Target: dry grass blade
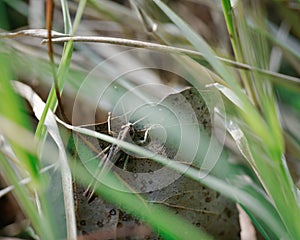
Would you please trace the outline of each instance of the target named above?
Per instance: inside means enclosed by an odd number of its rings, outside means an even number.
[[[86,42],[105,43],[125,46],[139,48],[144,48],[167,52],[168,53],[175,53],[184,54],[193,57],[198,57],[203,59],[204,55],[200,52],[195,51],[187,49],[174,47],[160,44],[135,40],[120,38],[109,37],[91,36],[75,36],[73,37],[63,37],[53,38],[51,42],[65,42],[69,41],[80,42]],[[279,84],[292,84],[300,90],[300,79],[295,77],[290,76],[274,72],[262,69],[221,57],[217,57],[217,59],[226,64],[240,69],[259,73],[263,75],[273,77],[269,79]],[[46,44],[49,40],[45,39],[42,42],[42,44]],[[285,80],[286,82],[281,81]]]
[[[53,139],[56,143],[59,150],[59,165],[61,169],[62,185],[64,193],[65,212],[66,216],[66,220],[68,235],[68,239],[76,239],[77,234],[76,229],[76,223],[74,206],[73,191],[72,179],[70,167],[69,167],[65,149],[56,123],[55,116],[51,111],[49,111],[45,120],[45,124],[47,128],[49,133]],[[45,104],[35,92],[28,86],[20,82],[14,82],[14,86],[18,93],[30,102],[34,112],[38,119],[40,119],[42,115],[43,109],[45,108]]]

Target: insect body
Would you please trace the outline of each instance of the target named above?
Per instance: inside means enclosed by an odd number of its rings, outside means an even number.
[[[89,203],[93,201],[95,197],[94,193],[98,183],[98,179],[104,178],[102,177],[109,172],[114,165],[120,158],[124,153],[122,149],[115,143],[105,149],[99,154],[98,154],[101,158],[94,178],[84,193],[84,196],[88,197],[88,201]],[[133,125],[132,123],[128,123],[126,124],[121,126],[121,130],[118,134],[117,140],[124,141],[130,141],[132,133],[134,132]],[[110,122],[111,118],[111,113],[109,113],[108,122],[108,133],[112,136],[112,132],[110,128],[111,124]]]

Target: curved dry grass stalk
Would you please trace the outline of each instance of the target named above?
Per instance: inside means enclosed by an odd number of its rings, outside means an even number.
[[[71,41],[75,42],[104,43],[119,45],[131,47],[152,49],[153,50],[157,50],[172,53],[184,54],[193,57],[204,58],[204,55],[200,52],[195,51],[187,49],[174,47],[160,44],[128,39],[120,38],[109,37],[91,36],[74,36],[72,37],[60,37],[51,39],[54,42],[64,42]],[[248,71],[256,72],[261,74],[267,76],[271,77],[270,80],[283,85],[282,80],[284,80],[291,84],[296,84],[299,88],[298,84],[300,84],[300,79],[298,78],[282,74],[266,70],[255,67],[242,63],[237,62],[226,58],[219,57],[217,56],[216,58],[230,66],[236,67],[236,68]],[[45,39],[42,42],[42,44],[45,44],[49,41]]]

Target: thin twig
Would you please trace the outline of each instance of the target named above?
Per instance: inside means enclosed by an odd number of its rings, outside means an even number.
[[[205,56],[200,52],[195,51],[187,49],[180,48],[154,43],[146,42],[135,40],[120,38],[107,37],[93,36],[76,36],[72,37],[63,37],[53,38],[51,42],[67,42],[65,41],[83,42],[106,43],[131,47],[152,49],[166,52],[171,53],[175,53],[184,54],[193,57],[199,57],[203,59]],[[300,84],[300,79],[295,77],[290,76],[274,72],[258,68],[242,63],[237,62],[229,59],[217,56],[216,58],[224,63],[229,65],[243,70],[256,72],[267,76],[271,77],[270,80],[274,81],[274,77],[276,79],[285,80],[289,82],[289,83]],[[45,44],[49,41],[45,39],[40,43]]]
[[[48,34],[47,29],[26,29],[28,30],[23,30],[15,32],[4,32],[0,33],[0,38],[9,38],[24,37],[28,37],[43,38],[47,38]],[[65,34],[58,32],[52,30],[51,33],[52,38],[57,37],[63,37],[70,36],[69,34]]]

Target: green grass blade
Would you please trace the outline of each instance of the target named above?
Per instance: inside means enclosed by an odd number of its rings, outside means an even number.
[[[72,26],[71,19],[69,11],[68,4],[66,0],[61,0],[62,11],[63,15],[64,27],[64,32],[68,34],[72,34]]]
[[[8,56],[1,54],[0,57],[0,66],[1,78],[0,80],[1,84],[0,93],[2,97],[6,101],[1,101],[0,106],[0,114],[6,117],[15,123],[27,129],[31,129],[30,128],[29,120],[22,110],[24,107],[23,103],[19,97],[15,94],[10,84],[10,80],[14,78],[13,77],[10,66],[9,67],[10,60]],[[22,166],[26,169],[33,179],[33,181],[38,187],[39,177],[39,171],[40,167],[38,159],[33,155],[29,153],[24,152],[21,147],[15,144],[11,143],[18,158],[22,159]]]
[[[67,77],[72,56],[73,46],[73,41],[68,41],[65,45],[60,64],[58,70],[57,76],[58,82],[58,86],[61,93]],[[73,27],[71,26],[70,17],[67,1],[62,0],[62,7],[64,18],[65,29],[65,33],[70,33],[74,35],[80,22],[81,17],[83,13],[86,2],[86,0],[81,0],[75,19]],[[54,112],[57,106],[57,100],[54,86],[52,86],[46,104],[43,114],[38,124],[36,132],[36,136],[41,139],[43,139],[45,135],[45,130],[43,126],[48,110],[50,109]]]
[[[236,23],[235,18],[233,14],[234,13],[231,5],[231,1],[229,0],[222,0],[223,11],[228,31],[230,37],[231,45],[233,49],[235,57],[237,61],[242,63],[246,63],[244,54],[243,53],[242,49],[242,45],[240,37],[241,33],[239,33],[238,29],[235,23]],[[251,76],[249,72],[246,72],[241,70],[240,73],[243,84],[249,98],[256,104],[257,104],[257,100],[251,83]],[[236,5],[241,5],[240,3],[236,2]],[[242,6],[238,6],[239,10]],[[243,24],[245,25],[245,23],[243,20]]]
[[[30,218],[35,229],[40,235],[49,239],[55,239],[55,234],[51,215],[49,212],[49,206],[46,200],[44,189],[47,180],[39,174],[40,167],[39,160],[37,156],[37,147],[30,150],[26,149],[27,140],[34,143],[33,137],[26,132],[26,135],[22,134],[24,131],[29,129],[29,120],[23,111],[24,107],[19,97],[14,92],[10,84],[10,80],[13,78],[10,71],[9,57],[1,54],[0,57],[1,85],[0,91],[2,96],[8,102],[0,101],[0,114],[3,118],[1,120],[1,131],[8,140],[13,151],[16,156],[20,171],[23,176],[27,176],[29,175],[32,180],[32,182],[27,189],[19,184],[19,180],[9,163],[8,159],[1,155],[1,163],[5,171],[6,176],[14,186],[18,200],[26,215]],[[37,210],[29,199],[31,199],[33,191],[37,191],[41,206],[42,218],[39,214]],[[29,135],[31,139],[24,138]],[[16,129],[20,129],[16,135]]]
[[[30,200],[31,197],[28,191],[23,186],[19,184],[19,180],[7,159],[1,152],[0,154],[0,164],[2,168],[5,172],[6,176],[9,181],[14,187],[14,191],[17,197],[19,203],[21,207],[26,215],[31,221],[32,225],[39,235],[40,236],[44,239],[57,239],[53,236],[54,232],[52,229],[48,224],[49,224],[49,219],[47,219],[44,215],[43,217],[39,215],[37,210],[33,204]]]

